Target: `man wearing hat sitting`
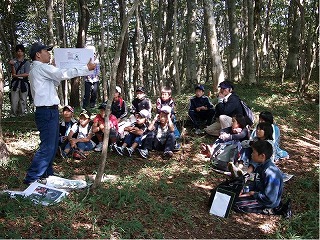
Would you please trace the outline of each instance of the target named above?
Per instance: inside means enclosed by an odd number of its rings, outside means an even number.
[[[202,132],[200,129],[200,122],[198,121],[206,121],[207,126],[211,124],[214,114],[215,113],[212,104],[207,96],[204,96],[204,90],[205,90],[203,85],[197,85],[195,88],[195,96],[193,96],[190,100],[190,105],[189,109],[188,114],[194,126],[196,135],[197,134],[201,134]]]
[[[237,114],[243,115],[243,109],[239,98],[234,91],[234,85],[229,81],[223,81],[218,86],[220,89],[218,97],[218,103],[215,108],[215,122],[211,125],[205,128],[204,130],[207,134],[215,136],[219,136],[221,130],[232,126],[232,117]]]

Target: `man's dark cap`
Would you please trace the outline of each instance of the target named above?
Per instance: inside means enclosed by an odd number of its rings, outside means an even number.
[[[37,42],[33,44],[32,45],[30,49],[30,53],[29,55],[31,59],[35,59],[34,58],[37,52],[39,52],[44,49],[49,50],[47,51],[51,51],[53,48],[53,46],[47,46],[39,42]]]

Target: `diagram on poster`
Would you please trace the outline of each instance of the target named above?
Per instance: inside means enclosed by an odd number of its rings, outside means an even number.
[[[55,63],[58,68],[66,68],[81,67],[85,65],[89,62],[90,58],[94,61],[94,51],[93,49],[83,48],[55,48],[54,51],[54,55]]]

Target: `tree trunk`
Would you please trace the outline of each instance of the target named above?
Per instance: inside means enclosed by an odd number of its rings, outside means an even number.
[[[124,82],[124,77],[126,68],[128,49],[129,39],[128,30],[125,34],[121,50],[121,52],[119,64],[117,67],[116,84],[119,85]],[[119,6],[120,16],[121,22],[122,24],[125,19],[125,14],[126,4],[125,0],[118,0]]]
[[[221,58],[218,47],[217,35],[216,32],[215,21],[213,13],[213,8],[212,1],[210,0],[204,0],[204,11],[205,19],[207,46],[209,54],[209,58],[211,59],[212,65],[212,71],[213,88],[214,92],[218,92],[218,84],[223,81],[225,77],[222,64]]]
[[[230,71],[229,80],[234,81],[241,81],[240,66],[240,54],[238,30],[237,22],[235,11],[236,13],[236,1],[232,0],[226,0],[228,15],[229,20],[230,44],[230,51],[229,60],[231,68]]]
[[[137,8],[135,12],[136,14],[136,21],[137,23],[136,27],[137,39],[137,53],[138,57],[137,66],[138,77],[137,82],[142,83],[144,84],[142,85],[146,85],[143,80],[143,61],[142,50],[142,46],[141,42],[142,42],[141,34],[141,30],[139,12],[139,8]]]
[[[173,53],[174,69],[175,83],[177,94],[178,95],[182,94],[181,93],[180,75],[178,59],[178,47],[177,45],[178,29],[177,10],[178,6],[177,7],[178,0],[174,0],[174,22],[173,45]]]
[[[4,164],[7,161],[9,154],[7,147],[4,141],[3,140],[2,126],[1,122],[2,118],[2,108],[4,97],[4,82],[2,66],[2,62],[0,60],[0,164]]]
[[[99,51],[100,55],[101,69],[102,82],[103,88],[103,100],[104,102],[107,98],[106,92],[104,87],[106,82],[106,71],[105,52],[105,44],[101,44],[100,47]],[[105,33],[104,28],[104,13],[103,4],[102,0],[99,0],[99,4],[100,20],[100,39],[102,43],[105,43],[105,39],[104,37]],[[109,3],[107,0],[106,5],[107,3],[107,10],[109,7]],[[108,11],[107,14],[108,16]]]
[[[87,4],[87,0],[78,0],[78,5],[79,3],[78,10],[79,8],[78,15],[79,13],[78,20],[79,26],[77,38],[77,42],[76,47],[79,48],[83,48],[85,47],[86,37],[88,29],[90,18],[89,10]],[[80,105],[80,96],[79,92],[80,86],[80,77],[76,77],[76,78],[71,79],[71,87],[70,100],[70,104],[74,107],[79,107]]]
[[[298,57],[300,46],[299,37],[301,30],[301,25],[300,18],[298,17],[296,0],[291,0],[290,3],[289,15],[288,20],[288,26],[292,26],[288,28],[288,53],[284,74],[284,78],[286,79],[291,78],[297,75]]]
[[[256,83],[255,74],[255,70],[254,51],[254,43],[255,45],[254,38],[254,13],[253,9],[254,9],[252,1],[248,0],[247,0],[248,14],[248,37],[247,56],[247,63],[248,75],[247,77],[249,84],[254,84]]]
[[[129,22],[134,12],[138,6],[139,2],[139,0],[135,0],[135,1],[132,6],[127,15],[123,20],[122,25],[122,29],[119,38],[111,70],[111,79],[109,97],[110,100],[113,99],[113,94],[115,90],[116,84],[116,76],[118,67],[120,60],[121,50],[129,24]],[[106,107],[105,126],[104,134],[103,147],[101,157],[101,161],[98,168],[96,177],[93,186],[93,188],[97,188],[101,183],[102,178],[105,168],[107,156],[108,143],[109,139],[109,130],[110,132],[109,124],[109,120],[111,105],[112,101],[108,101],[107,108]]]
[[[298,89],[297,89],[300,96],[304,96],[302,95],[306,93],[306,87],[308,83],[306,77],[306,57],[305,30],[305,12],[304,5],[303,5],[297,0],[296,2],[298,6],[300,14],[301,24],[301,28],[300,41],[299,39],[300,45],[300,67],[299,65],[300,71],[300,78],[298,84]]]
[[[47,0],[45,1],[46,5],[47,21],[47,31],[48,35],[47,44],[50,46],[54,45],[54,41],[53,26],[53,0]]]
[[[197,57],[196,50],[196,9],[197,1],[191,0],[187,0],[187,21],[188,23],[186,32],[187,36],[186,35],[187,40],[187,44],[184,46],[186,50],[186,75],[187,81],[191,86],[197,83],[197,76],[196,55]]]

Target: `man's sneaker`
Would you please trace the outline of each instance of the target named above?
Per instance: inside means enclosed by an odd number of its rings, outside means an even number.
[[[165,159],[169,159],[173,156],[173,152],[171,151],[165,151],[163,154],[163,158]]]
[[[148,149],[142,149],[138,148],[138,152],[141,157],[145,159],[147,159],[149,154]]]
[[[181,146],[180,144],[176,142],[174,147],[173,151],[175,151],[175,152],[180,150]]]
[[[99,142],[99,145],[98,143],[94,149],[94,151],[99,152],[103,151],[102,150],[103,144],[102,142]]]
[[[47,181],[47,179],[45,178],[41,178],[37,180],[38,183],[46,185]]]
[[[239,177],[238,176],[238,174],[239,168],[238,168],[233,164],[235,163],[229,162],[228,165],[228,170],[230,171],[232,179],[233,178]]]
[[[203,133],[200,129],[196,129],[195,132],[196,135],[199,135]]]
[[[118,155],[123,156],[124,154],[123,147],[118,146],[114,145],[113,149]]]
[[[130,148],[126,147],[127,148],[124,148],[123,152],[125,156],[131,157],[134,151],[134,148],[133,150],[130,146]]]

